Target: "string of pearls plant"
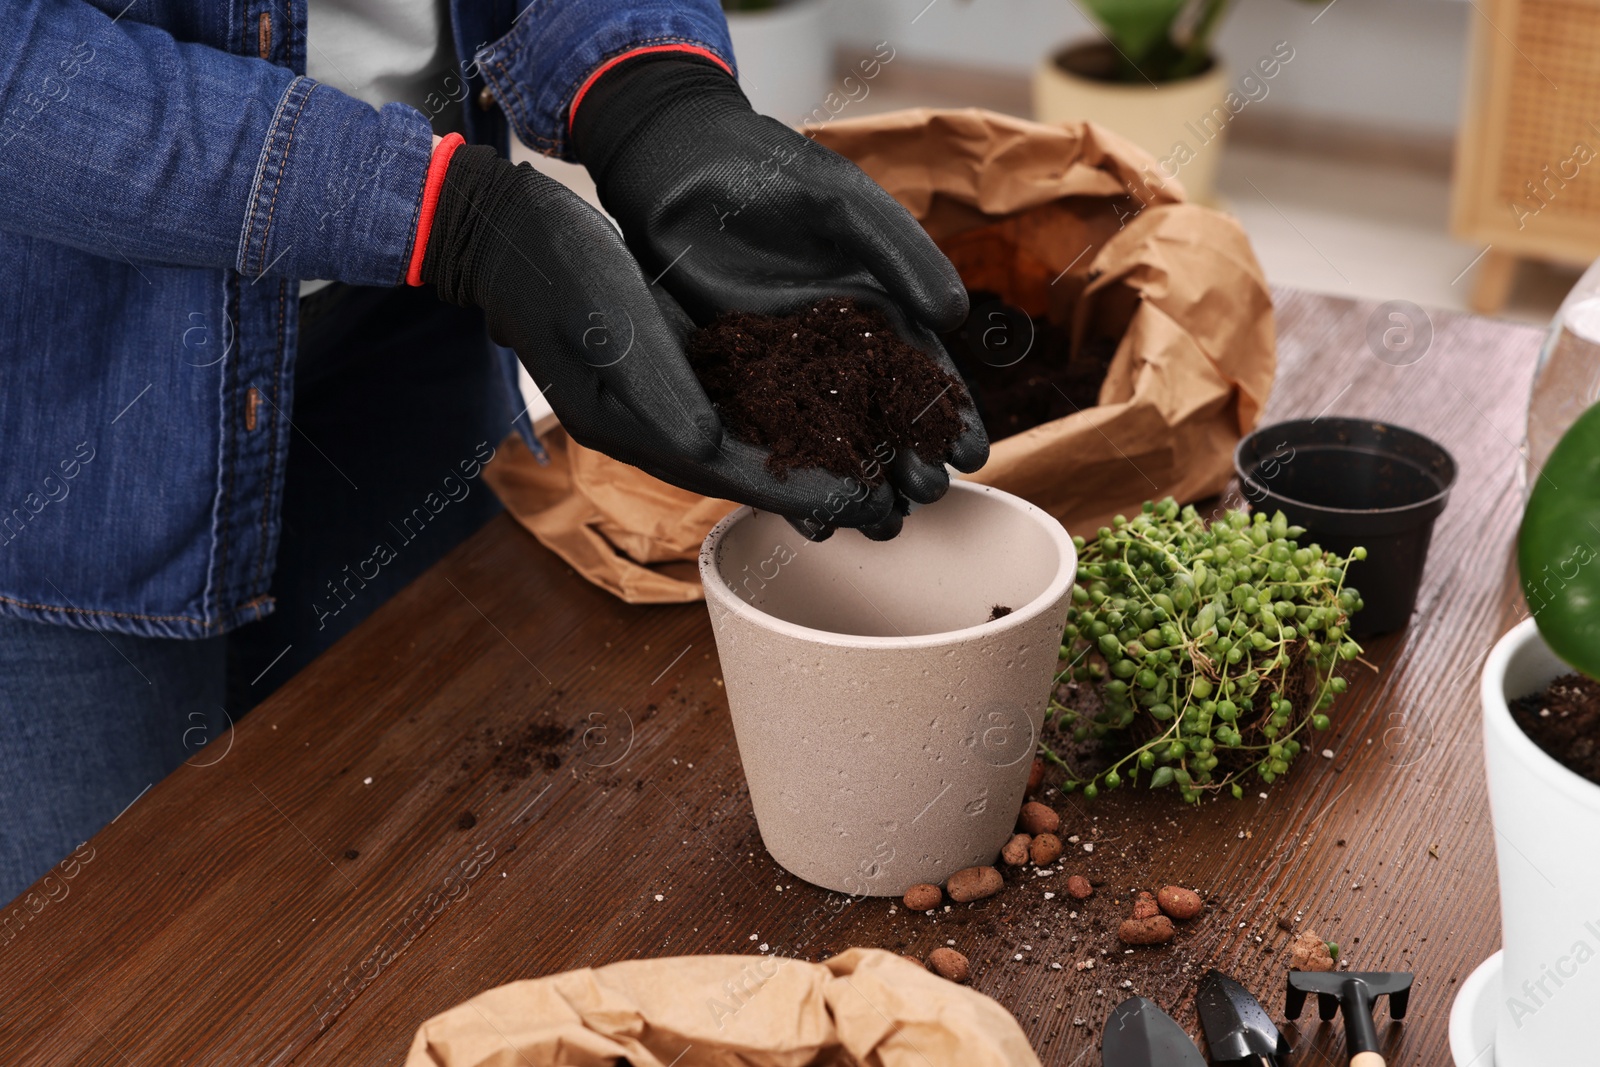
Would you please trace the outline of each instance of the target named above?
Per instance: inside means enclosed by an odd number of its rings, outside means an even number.
[[[1252,771],[1267,784],[1286,772],[1301,749],[1304,732],[1329,728],[1327,710],[1347,685],[1334,671],[1340,661],[1358,658],[1363,649],[1347,636],[1349,616],[1363,607],[1358,591],[1344,585],[1348,563],[1366,558],[1360,547],[1345,557],[1297,543],[1305,529],[1287,524],[1284,515],[1227,511],[1213,522],[1169,499],[1147,503],[1132,521],[1120,516],[1091,541],[1078,537],[1079,571],[1061,651],[1064,666],[1053,685],[1047,723],[1081,741],[1101,738],[1122,755],[1096,774],[1084,775],[1045,743],[1040,752],[1070,775],[1063,788],[1081,788],[1086,797],[1144,779],[1150,789],[1174,787],[1191,803],[1223,788],[1242,798],[1242,779]],[[1061,681],[1096,682],[1101,708],[1087,714],[1056,699]]]

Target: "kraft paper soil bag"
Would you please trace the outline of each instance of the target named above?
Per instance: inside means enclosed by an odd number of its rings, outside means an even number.
[[[1241,226],[1229,216],[1185,201],[1181,183],[1135,145],[1092,123],[1041,124],[975,109],[944,111],[917,109],[828,124],[807,133],[854,161],[913,214],[956,265],[969,289],[991,291],[1033,316],[1070,329],[1072,359],[1089,350],[1114,351],[1095,406],[994,442],[990,461],[970,478],[1021,495],[1085,536],[1148,499],[1171,495],[1186,503],[1218,492],[1228,483],[1233,447],[1256,423],[1274,380],[1275,344],[1270,293]],[[518,520],[590,581],[631,602],[675,602],[701,597],[692,570],[674,576],[663,571],[695,559],[702,537],[734,504],[690,495],[575,444],[557,432],[549,442],[553,464],[541,470],[520,442],[511,441],[484,473]]]
[[[500,986],[425,1022],[417,1031],[404,1067],[612,1067],[622,1061],[641,1067],[1040,1067],[1015,1018],[991,998],[947,981],[896,954],[874,949],[853,949],[823,963],[759,956],[698,956],[624,962]]]

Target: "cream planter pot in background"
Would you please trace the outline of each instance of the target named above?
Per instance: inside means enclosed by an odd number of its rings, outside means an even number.
[[[1573,672],[1547,647],[1530,618],[1501,639],[1484,665],[1481,690],[1485,752],[1502,907],[1502,942],[1498,988],[1491,979],[1482,992],[1483,1016],[1494,1011],[1494,1067],[1548,1067],[1555,1064],[1596,1062],[1596,1017],[1600,1010],[1600,786],[1575,774],[1544,753],[1515,725],[1507,701],[1541,691],[1553,678]],[[1452,1038],[1459,1027],[1452,1019]],[[1474,1063],[1490,1063],[1485,1055]]]
[[[1107,81],[1076,74],[1063,67],[1062,60],[1083,67],[1082,57],[1094,58],[1094,43],[1079,43],[1045,56],[1035,70],[1032,86],[1034,119],[1048,123],[1088,120],[1114,131],[1149,152],[1159,162],[1154,172],[1161,179],[1177,178],[1192,201],[1210,204],[1215,198],[1216,177],[1226,129],[1233,116],[1223,104],[1230,90],[1226,64],[1219,61],[1200,76],[1157,85]]]
[[[755,110],[791,125],[797,125],[809,114],[822,105],[831,87],[833,63],[833,44],[826,17],[829,0],[795,0],[764,11],[730,12],[726,15],[741,85]]]
[[[959,868],[992,862],[1011,831],[1021,803],[1057,660],[1077,562],[1072,541],[1057,520],[1022,499],[989,487],[956,480],[943,501],[912,511],[899,538],[881,544],[844,529],[822,543],[808,543],[776,515],[739,508],[711,530],[702,549],[700,567],[743,768],[764,844],[777,862],[804,880],[851,895],[900,895],[914,883],[942,881]],[[990,621],[997,605],[1012,612]]]

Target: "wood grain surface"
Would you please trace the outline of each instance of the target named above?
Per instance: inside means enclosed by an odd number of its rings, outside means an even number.
[[[818,959],[855,944],[923,954],[951,940],[972,959],[973,984],[1016,1014],[1046,1064],[1099,1064],[1098,1031],[1111,1006],[1134,991],[1158,1000],[1194,1033],[1193,982],[1213,964],[1238,977],[1280,1020],[1289,931],[1310,928],[1341,944],[1354,969],[1416,971],[1409,1018],[1378,1023],[1390,1064],[1448,1065],[1447,1016],[1458,983],[1499,944],[1492,833],[1483,783],[1476,690],[1481,659],[1518,614],[1509,551],[1520,510],[1519,447],[1538,330],[1435,312],[1429,349],[1407,367],[1378,360],[1366,343],[1372,305],[1284,291],[1278,294],[1281,371],[1268,419],[1344,413],[1400,422],[1444,442],[1460,462],[1460,481],[1438,526],[1416,617],[1408,632],[1371,643],[1323,738],[1332,758],[1308,752],[1268,794],[1186,808],[1172,796],[1122,791],[1090,801],[1052,796],[1073,842],[1065,864],[1100,881],[1095,899],[1077,906],[1046,878],[1018,879],[997,897],[928,917],[880,900],[848,902],[791,878],[766,856],[747,800],[704,606],[629,607],[588,586],[505,517],[490,524],[222,738],[154,788],[38,888],[8,908],[0,944],[0,1065],[399,1064],[418,1024],[481,990],[513,980],[635,957],[767,951]],[[1172,883],[1199,888],[1209,906],[1171,945],[1125,953],[1112,934],[1133,889]],[[1343,1063],[1341,1031],[1312,1019],[1286,1031],[1300,1064]]]

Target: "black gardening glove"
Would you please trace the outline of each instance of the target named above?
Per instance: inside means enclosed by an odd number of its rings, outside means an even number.
[[[573,117],[573,144],[595,180],[603,205],[616,218],[647,276],[657,278],[700,325],[728,310],[781,314],[793,312],[819,297],[846,296],[883,310],[903,338],[925,352],[959,382],[959,376],[936,335],[961,324],[968,310],[966,293],[954,268],[909,213],[853,163],[772,119],[756,114],[732,77],[709,61],[675,52],[629,58],[601,76],[583,96]],[[924,504],[940,498],[949,486],[946,469],[902,449],[889,466],[890,483],[904,498]],[[971,399],[960,385],[956,400],[967,426],[943,459],[964,473],[976,470],[988,459],[988,437]],[[868,530],[869,536],[888,537],[899,531],[901,507],[886,522]],[[930,382],[930,403],[943,386]]]
[[[524,164],[514,166],[486,146],[466,146],[451,156],[425,248],[420,276],[450,302],[483,308],[492,338],[515,350],[574,440],[690,491],[745,503],[796,520],[871,527],[893,512],[893,493],[884,485],[868,492],[861,484],[818,470],[792,472],[780,483],[766,469],[767,452],[725,436],[719,419],[687,361],[683,342],[693,325],[667,295],[651,289],[618,233],[600,214],[565,187]]]

